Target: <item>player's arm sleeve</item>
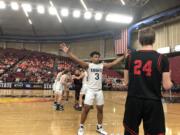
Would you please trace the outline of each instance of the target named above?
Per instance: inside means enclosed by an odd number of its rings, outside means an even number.
[[[160,68],[161,66],[161,72],[169,72],[170,70],[168,58],[166,56],[162,56],[161,63]]]

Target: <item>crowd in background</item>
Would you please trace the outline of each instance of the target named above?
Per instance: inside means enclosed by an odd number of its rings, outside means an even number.
[[[71,71],[73,73],[77,66],[77,64],[71,61],[69,58],[40,52],[30,51],[26,50],[8,49],[2,49],[1,47],[0,52],[0,82],[24,82],[40,84],[47,83],[53,83],[57,73],[63,69],[67,69]],[[118,73],[114,71],[109,69],[105,69],[103,72],[103,83],[104,89],[120,89],[124,88],[124,84],[122,78]]]
[[[23,82],[39,84],[48,83],[53,83],[57,73],[63,69],[67,69],[71,71],[73,74],[73,72],[77,66],[78,65],[69,59],[70,58],[50,54],[41,52],[32,51],[26,50],[8,49],[4,49],[0,48],[0,82]],[[103,88],[106,89],[122,90],[126,90],[127,88],[124,84],[123,76],[120,75],[120,74],[113,70],[109,69],[104,69],[103,74]],[[172,70],[172,78],[175,86],[174,91],[177,91],[177,89],[180,89],[179,70],[178,70],[180,66],[178,62],[180,59],[179,55],[178,57],[171,58],[169,59],[170,63],[172,69],[176,69],[177,70]]]

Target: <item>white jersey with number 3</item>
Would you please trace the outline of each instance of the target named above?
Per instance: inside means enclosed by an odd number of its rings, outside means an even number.
[[[89,63],[89,66],[87,71],[88,73],[88,88],[94,90],[102,90],[102,78],[103,68],[103,64],[101,63],[99,64]]]

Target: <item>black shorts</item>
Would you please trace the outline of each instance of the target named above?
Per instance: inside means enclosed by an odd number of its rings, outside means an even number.
[[[165,135],[165,121],[163,108],[161,100],[160,101],[156,100],[150,100],[133,97],[128,97],[126,101],[125,107],[125,111],[124,118],[123,122],[125,129],[124,135],[138,135],[139,131],[139,126],[141,122],[141,120],[143,120],[144,134],[145,135]]]

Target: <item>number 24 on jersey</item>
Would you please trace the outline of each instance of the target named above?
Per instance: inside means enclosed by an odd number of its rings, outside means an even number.
[[[145,62],[147,63],[143,64],[142,60],[135,60],[134,63],[134,75],[141,75],[142,73],[143,72],[144,72],[146,76],[150,77],[152,74],[152,60],[149,60]]]

